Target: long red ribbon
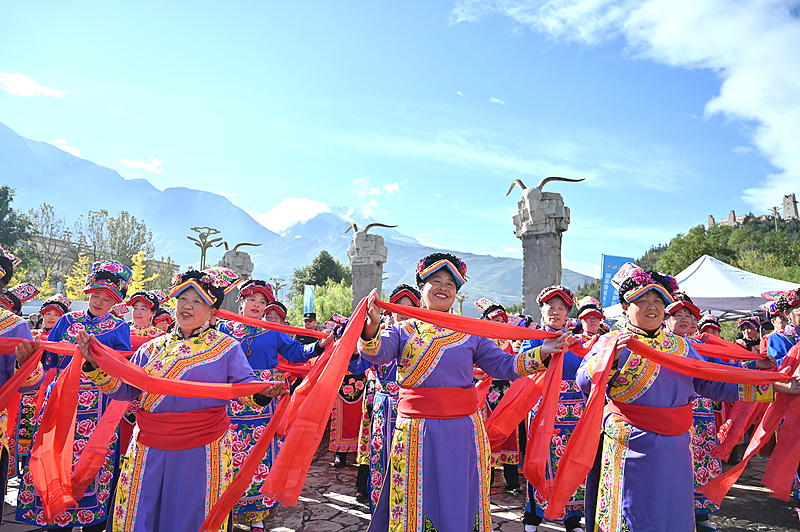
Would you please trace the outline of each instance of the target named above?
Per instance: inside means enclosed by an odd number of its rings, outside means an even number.
[[[559,461],[554,481],[554,487],[545,514],[546,519],[560,519],[564,508],[581,483],[584,482],[593,465],[602,430],[602,420],[605,402],[605,393],[611,368],[613,364],[616,341],[612,339],[599,354],[592,380],[591,391],[584,410],[569,440],[564,454]]]
[[[501,400],[486,420],[486,430],[493,452],[500,452],[501,446],[522,421],[523,422],[541,397],[544,380],[546,373],[542,372],[515,380],[506,391]]]
[[[36,369],[42,354],[41,349],[30,357],[14,374],[0,389],[0,410],[5,409],[18,392],[18,391]],[[0,338],[0,354],[13,353],[16,346],[22,343],[22,339],[14,338]]]
[[[277,331],[292,335],[310,336],[315,337],[320,339],[324,339],[328,337],[328,333],[319,331],[270,322],[240,315],[220,308],[216,313],[216,317],[239,322],[249,325],[264,329]]]
[[[707,333],[703,333],[697,337],[703,344],[694,344],[694,346],[699,353],[707,356],[739,360],[764,360],[768,357],[760,353],[748,351],[739,345],[725,340]]]
[[[524,476],[528,479],[538,492],[548,498],[550,490],[546,477],[545,471],[554,431],[554,426],[563,372],[563,351],[559,351],[551,356],[550,362],[544,378],[542,400],[536,415],[531,423],[523,469]]]
[[[362,332],[366,313],[366,297],[357,306],[342,337],[337,343],[329,361],[289,429],[283,446],[261,490],[264,495],[274,495],[278,501],[285,505],[295,504],[301,493],[313,455],[320,443],[338,391],[359,338]]]

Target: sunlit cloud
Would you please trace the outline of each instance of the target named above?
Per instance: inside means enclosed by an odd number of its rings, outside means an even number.
[[[505,102],[495,97],[491,97],[489,100],[490,102],[502,105],[505,105]]]
[[[79,150],[73,146],[68,145],[66,139],[53,139],[51,142],[58,148],[76,157],[81,158],[85,158],[81,154]]]
[[[800,86],[800,21],[797,7],[778,0],[748,0],[737,2],[722,0],[593,0],[458,0],[450,18],[451,23],[476,22],[493,13],[507,16],[522,27],[526,27],[561,42],[574,42],[584,46],[597,46],[622,38],[626,43],[625,56],[637,59],[650,59],[673,67],[714,70],[721,80],[720,92],[706,103],[704,117],[720,114],[730,119],[757,122],[748,135],[753,144],[779,171],[765,176],[761,184],[744,191],[744,199],[756,208],[767,209],[787,192],[800,189],[800,107],[797,103]]]
[[[149,173],[157,174],[161,174],[163,169],[161,165],[163,161],[155,156],[146,161],[140,159],[136,161],[129,159],[124,159],[120,161],[120,163],[133,169],[139,170],[143,170]]]
[[[300,198],[288,197],[281,201],[265,214],[250,213],[256,221],[271,231],[278,233],[284,231],[296,223],[308,220],[319,214],[331,212],[326,203],[306,198]]]
[[[65,98],[67,93],[64,91],[40,85],[32,78],[23,74],[0,72],[0,89],[12,95],[25,97],[38,96],[47,96],[59,99]]]

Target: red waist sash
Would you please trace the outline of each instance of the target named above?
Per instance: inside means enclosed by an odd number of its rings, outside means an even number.
[[[398,413],[408,418],[453,419],[473,415],[478,409],[478,396],[476,388],[445,387],[405,388],[401,387],[399,391],[398,406]]]
[[[693,417],[691,404],[677,407],[658,407],[623,403],[611,400],[607,403],[606,409],[624,421],[643,430],[667,436],[676,436],[684,434],[692,427]]]
[[[155,413],[143,411],[137,412],[137,423],[139,430],[138,441],[149,447],[169,451],[182,450],[204,446],[222,437],[231,425],[226,407],[213,408],[186,412]]]

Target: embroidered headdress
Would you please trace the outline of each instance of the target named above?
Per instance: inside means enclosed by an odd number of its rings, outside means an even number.
[[[389,299],[389,303],[396,303],[404,297],[408,297],[411,300],[414,307],[419,307],[420,305],[421,294],[417,289],[405,284],[400,284],[392,292]]]
[[[188,288],[193,287],[207,304],[217,309],[221,307],[225,294],[231,291],[238,278],[238,274],[232,270],[225,268],[212,268],[201,271],[190,269],[175,276],[168,296],[176,298]]]
[[[717,329],[717,331],[721,331],[720,323],[717,317],[710,314],[706,314],[700,319],[698,323],[698,331],[702,333],[707,328]]]
[[[443,268],[447,268],[455,280],[457,292],[467,281],[467,266],[462,260],[454,255],[447,253],[433,253],[419,260],[416,264],[416,281],[418,286],[423,284],[426,279],[435,272]]]
[[[0,281],[7,284],[13,275],[14,271],[21,262],[21,259],[20,259],[4,249],[5,248],[0,247]]]
[[[131,276],[131,270],[120,262],[112,260],[106,260],[93,263],[91,271],[86,278],[86,286],[83,293],[90,294],[100,291],[106,291],[114,298],[116,303],[122,302],[126,295]]]
[[[276,311],[282,319],[285,319],[287,314],[287,309],[285,305],[281,302],[276,300],[268,301],[268,302],[265,308],[264,313],[265,315],[272,310]]]
[[[570,289],[561,285],[553,285],[543,289],[537,297],[537,304],[541,307],[552,298],[558,296],[564,301],[568,308],[568,310],[571,310],[574,304],[574,294]]]
[[[241,284],[240,288],[240,292],[238,300],[244,300],[246,297],[255,293],[262,293],[268,303],[275,300],[275,298],[272,285],[262,280],[256,279],[250,279]]]
[[[783,292],[780,296],[777,304],[781,312],[787,311],[796,306],[800,306],[800,289],[794,289],[787,291]]]
[[[593,314],[597,315],[603,320],[605,317],[602,311],[602,305],[600,301],[591,296],[586,296],[577,301],[578,313],[578,320]]]
[[[508,316],[505,307],[499,304],[494,303],[485,297],[483,297],[474,302],[475,307],[482,313],[481,319],[489,320],[497,316],[501,316],[504,323],[508,323]]]
[[[171,313],[167,310],[161,307],[156,313],[153,318],[153,323],[154,325],[163,321],[167,321],[169,326],[172,324],[173,320]]]
[[[666,307],[665,312],[668,315],[673,315],[682,308],[687,309],[696,319],[700,320],[702,316],[701,310],[695,305],[693,303],[692,299],[684,292],[675,292],[673,295],[674,299],[674,303],[670,304]]]
[[[159,305],[162,305],[169,300],[169,295],[161,290],[156,290],[158,289],[154,290],[149,290],[148,293],[156,297],[157,301],[158,301]]]
[[[667,305],[671,304],[674,300],[672,294],[678,290],[678,284],[672,276],[650,270],[644,270],[632,262],[628,262],[621,267],[611,280],[611,284],[618,289],[620,301],[629,303],[649,291],[654,289]]]
[[[18,315],[21,311],[22,305],[33,298],[40,293],[39,289],[29,283],[22,283],[11,288],[3,294],[0,297],[9,306],[11,311]]]
[[[110,313],[114,316],[123,320],[129,309],[126,303],[118,303],[111,306]]]
[[[763,310],[764,310],[766,314],[769,318],[773,318],[781,314],[780,309],[779,303],[777,300],[773,300],[759,306]]]
[[[62,294],[55,294],[42,302],[40,310],[40,314],[43,314],[53,309],[63,315],[69,312],[69,308],[72,303],[72,301]]]
[[[129,307],[133,307],[135,303],[140,302],[144,304],[151,310],[157,312],[160,306],[159,301],[156,295],[150,292],[139,291],[134,293],[129,299],[126,304]]]
[[[740,318],[737,322],[737,328],[742,329],[745,327],[751,327],[757,331],[760,329],[761,325],[760,321],[758,317],[752,316],[748,316],[750,317],[746,317]]]

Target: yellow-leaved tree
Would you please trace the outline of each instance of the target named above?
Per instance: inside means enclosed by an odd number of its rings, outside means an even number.
[[[146,272],[145,251],[140,251],[132,257],[131,280],[128,289],[128,294],[132,294],[139,291],[146,291],[145,284],[156,279],[160,275],[156,273],[150,277],[146,277]]]
[[[55,292],[55,288],[51,284],[50,269],[48,268],[44,279],[40,288],[40,293],[38,297],[40,299],[45,299],[56,293]]]
[[[78,260],[73,263],[70,274],[65,277],[65,295],[70,299],[74,301],[84,301],[88,300],[88,296],[83,292],[86,285],[86,277],[90,271],[90,259],[88,255],[80,254]]]

